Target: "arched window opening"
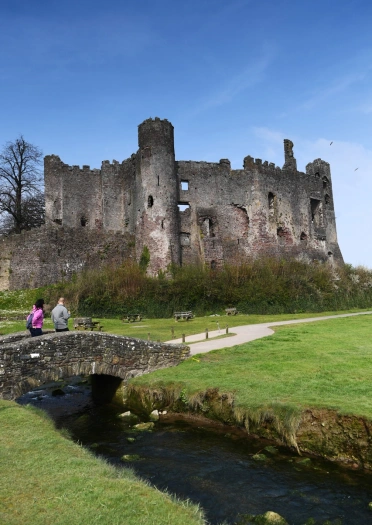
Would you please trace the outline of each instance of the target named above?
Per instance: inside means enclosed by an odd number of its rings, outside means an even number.
[[[212,260],[211,263],[211,270],[215,270],[217,268],[217,264],[215,260]]]
[[[325,204],[329,204],[330,202],[330,197],[327,193],[325,196]]]
[[[148,207],[151,208],[153,206],[154,200],[152,196],[153,195],[149,195],[148,200]]]
[[[80,220],[80,223],[82,227],[85,227],[86,226],[88,221],[86,217],[84,216],[82,216]]]
[[[320,200],[311,198],[310,200],[311,216],[311,221],[314,225],[316,227],[323,227],[323,213],[322,204]]]
[[[202,233],[205,237],[215,237],[214,227],[212,219],[211,219],[208,217],[204,219],[201,227]]]
[[[307,240],[307,234],[304,232],[302,232],[300,236],[300,240]]]
[[[276,196],[271,192],[269,192],[268,195],[268,200],[269,214],[269,218],[274,218],[275,214],[276,200]]]

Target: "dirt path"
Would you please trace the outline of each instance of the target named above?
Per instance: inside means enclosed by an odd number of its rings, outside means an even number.
[[[191,343],[190,346],[191,355],[208,352],[210,351],[242,344],[251,341],[271,335],[275,332],[270,327],[303,323],[348,317],[360,315],[372,315],[372,311],[362,312],[319,317],[315,317],[295,320],[281,321],[241,326],[234,327],[230,329],[234,334],[229,337],[217,339],[213,339],[225,333],[225,329],[216,330],[209,332],[209,339],[205,340],[205,333],[191,335],[186,337],[186,344]],[[182,342],[182,339],[167,341],[169,343],[177,344]],[[200,341],[194,343],[194,341]]]

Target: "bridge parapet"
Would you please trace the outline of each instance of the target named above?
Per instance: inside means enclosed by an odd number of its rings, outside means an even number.
[[[154,342],[99,332],[79,332],[72,331],[49,334],[38,337],[18,337],[14,333],[12,341],[10,335],[0,339],[0,398],[12,400],[43,383],[77,375],[103,374],[118,377],[124,380],[159,369],[175,366],[190,356],[190,348],[184,345],[177,345]]]

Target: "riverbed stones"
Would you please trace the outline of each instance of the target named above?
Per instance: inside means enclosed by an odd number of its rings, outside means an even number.
[[[155,421],[159,420],[159,411],[157,410],[153,410],[150,415],[150,419],[151,421]]]
[[[124,461],[139,461],[137,460],[141,459],[139,455],[135,454],[126,454],[121,457],[121,459]]]
[[[138,422],[139,421],[139,417],[135,414],[130,411],[127,411],[117,416],[132,424],[134,424]]]
[[[257,453],[252,456],[252,459],[256,461],[266,461],[268,459],[266,455],[261,453]]]
[[[134,425],[133,429],[140,431],[149,431],[153,429],[154,427],[154,423],[152,422],[143,422],[145,423],[141,423]]]
[[[281,516],[277,513],[272,511],[267,511],[263,516],[263,518],[267,521],[263,522],[268,525],[288,525],[287,521]]]

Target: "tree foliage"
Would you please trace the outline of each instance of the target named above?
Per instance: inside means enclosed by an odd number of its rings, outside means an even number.
[[[3,233],[19,233],[23,230],[39,226],[44,222],[44,210],[43,179],[40,167],[42,160],[42,152],[38,147],[26,141],[22,135],[14,141],[6,144],[0,154],[0,209],[2,228]]]

